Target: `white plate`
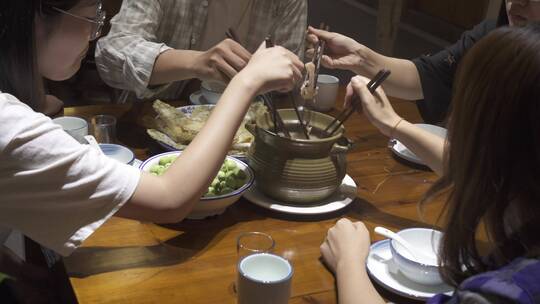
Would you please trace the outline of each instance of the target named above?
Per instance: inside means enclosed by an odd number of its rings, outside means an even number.
[[[100,147],[104,154],[110,158],[114,159],[122,163],[127,164],[132,164],[135,159],[134,153],[128,148],[121,145],[113,144],[99,144]]]
[[[414,282],[408,279],[401,273],[393,262],[388,239],[377,242],[371,245],[369,254],[366,262],[368,272],[371,278],[383,287],[392,292],[411,299],[420,300],[424,301],[438,294],[443,293],[450,296],[453,294],[453,288],[445,284],[435,285],[422,285]]]
[[[416,164],[425,165],[425,163],[404,145],[396,139],[390,139],[388,146],[393,153],[400,157]],[[445,138],[447,134],[447,129],[438,126],[427,124],[415,124],[416,126],[440,137]]]
[[[256,181],[254,184],[249,190],[244,193],[244,197],[251,202],[261,207],[283,213],[305,215],[312,215],[330,213],[344,208],[352,202],[356,198],[357,192],[357,187],[353,179],[348,175],[346,175],[337,191],[328,198],[322,201],[319,205],[313,206],[293,206],[277,201],[266,196],[259,191],[256,186]]]
[[[210,104],[202,94],[202,93],[200,90],[195,92],[190,95],[190,100],[191,104],[196,105],[205,105]]]

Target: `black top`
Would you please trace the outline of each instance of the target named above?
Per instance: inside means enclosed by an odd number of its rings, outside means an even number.
[[[423,91],[424,99],[416,102],[421,115],[425,122],[435,124],[440,123],[446,118],[452,96],[452,89],[454,77],[459,63],[467,51],[480,39],[499,26],[507,25],[508,23],[504,6],[503,5],[498,21],[493,20],[480,23],[471,30],[465,32],[457,42],[436,54],[429,56],[422,56],[412,60],[418,70]]]

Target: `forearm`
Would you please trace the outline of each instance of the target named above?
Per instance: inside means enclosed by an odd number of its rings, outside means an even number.
[[[382,68],[389,69],[392,73],[384,83],[383,87],[386,93],[391,96],[407,100],[418,100],[423,99],[423,94],[419,75],[415,65],[412,61],[408,60],[384,56],[375,52],[367,47],[363,47],[358,50],[358,56],[361,58],[360,63],[354,71],[358,74],[370,78],[374,77]]]
[[[199,76],[194,64],[196,58],[200,56],[201,52],[189,50],[179,50],[171,49],[162,53],[156,58],[149,82],[149,85],[159,85],[198,77]]]
[[[235,133],[242,121],[252,98],[255,94],[257,89],[253,86],[243,76],[233,78],[208,120],[199,133],[181,155],[171,166],[163,176],[159,177],[149,175],[143,175],[134,195],[126,208],[121,209],[119,215],[140,220],[147,220],[157,222],[175,222],[184,218],[204,193],[221,166],[225,155],[229,149]]]
[[[445,139],[424,130],[406,121],[402,121],[394,131],[392,135],[416,155],[426,163],[434,172],[440,176],[444,173],[443,170],[444,169],[443,162],[444,155]]]
[[[350,262],[338,263],[337,268],[338,298],[340,304],[360,304],[364,303],[375,304],[379,303],[384,304],[385,302],[375,289],[368,277],[364,264],[360,263],[355,260],[354,262]]]

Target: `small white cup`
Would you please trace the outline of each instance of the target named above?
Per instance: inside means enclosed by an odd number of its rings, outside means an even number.
[[[316,111],[325,112],[330,111],[334,106],[338,95],[339,85],[339,79],[333,75],[320,74],[318,77],[317,85],[319,89],[313,105],[312,106]]]
[[[60,125],[66,133],[70,135],[80,143],[88,143],[84,138],[84,136],[88,135],[88,123],[84,119],[77,117],[69,116],[66,116],[53,119],[53,123]]]
[[[226,87],[226,85],[220,82],[202,81],[201,86],[201,91],[204,98],[210,104],[217,104],[220,98]]]
[[[238,265],[238,275],[237,284],[238,304],[266,303],[279,304],[287,304],[290,297],[290,292],[293,273],[293,267],[287,260],[279,256],[268,253],[258,253],[247,256],[240,261]]]

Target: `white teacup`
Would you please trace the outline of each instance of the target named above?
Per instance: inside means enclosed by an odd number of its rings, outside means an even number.
[[[258,253],[247,256],[240,261],[238,267],[237,291],[239,304],[251,304],[255,303],[268,304],[283,304],[288,303],[290,296],[291,283],[293,274],[293,267],[287,260],[279,256],[268,253]]]
[[[81,143],[85,143],[87,142],[84,138],[84,136],[88,135],[88,123],[83,119],[78,117],[68,116],[63,116],[65,117],[60,117],[53,119],[53,122],[61,126],[65,132],[72,136],[75,139]]]
[[[201,92],[204,98],[208,103],[213,104],[217,104],[220,98],[226,87],[226,85],[220,82],[210,81],[202,81],[201,86]]]
[[[325,112],[330,111],[334,106],[338,95],[339,85],[339,79],[333,75],[320,74],[318,77],[317,85],[319,89],[313,105],[312,106],[316,111]]]

